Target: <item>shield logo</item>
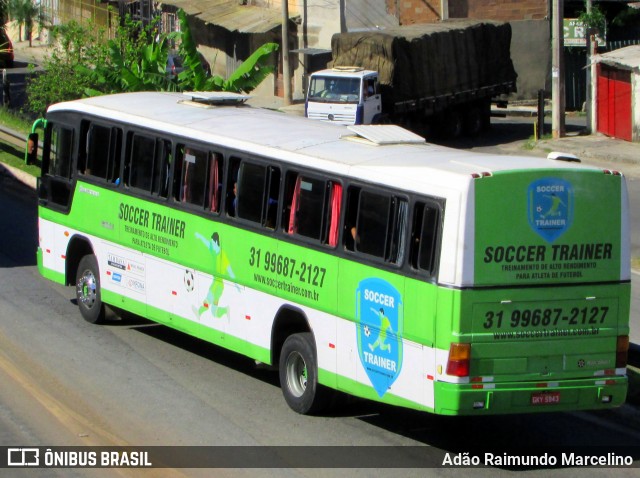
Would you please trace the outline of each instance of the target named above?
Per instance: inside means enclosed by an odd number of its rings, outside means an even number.
[[[402,313],[402,299],[400,293],[390,284],[382,279],[370,278],[360,282],[357,291],[356,307],[358,348],[360,360],[370,381],[380,398],[389,390],[401,371],[403,350],[402,337],[403,320]]]
[[[555,178],[543,178],[530,183],[528,190],[528,218],[530,226],[537,233],[547,242],[552,243],[562,235],[571,225],[573,219],[574,193],[571,183],[563,179]]]

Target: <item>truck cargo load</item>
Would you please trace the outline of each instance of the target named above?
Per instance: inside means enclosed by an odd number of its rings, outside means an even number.
[[[510,54],[511,26],[507,23],[471,20],[452,20],[439,23],[393,27],[382,30],[339,33],[332,36],[332,68],[312,74],[307,100],[307,116],[314,119],[337,121],[346,124],[361,124],[390,122],[403,125],[415,130],[414,126],[431,121],[441,125],[449,124],[455,135],[465,126],[471,134],[476,134],[489,123],[491,100],[516,91],[516,74]],[[349,94],[332,95],[329,87],[337,85],[339,91],[348,85]],[[355,87],[361,84],[360,91]]]

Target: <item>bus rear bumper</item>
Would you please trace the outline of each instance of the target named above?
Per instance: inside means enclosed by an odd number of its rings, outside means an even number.
[[[435,412],[444,415],[478,415],[564,411],[612,409],[623,404],[627,396],[628,382],[627,377],[614,376],[601,380],[589,379],[554,382],[554,387],[544,387],[536,383],[528,384],[517,383],[471,385],[464,385],[441,382],[436,382]]]

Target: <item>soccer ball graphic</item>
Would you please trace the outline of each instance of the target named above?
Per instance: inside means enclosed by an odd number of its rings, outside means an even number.
[[[364,333],[366,337],[368,337],[372,334],[371,333],[369,326],[365,325],[364,328]]]
[[[194,271],[187,269],[186,269],[184,274],[184,278],[183,279],[185,288],[187,292],[191,292],[194,290],[195,284],[195,280]]]

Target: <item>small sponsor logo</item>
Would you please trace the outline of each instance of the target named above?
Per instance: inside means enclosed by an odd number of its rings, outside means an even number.
[[[129,272],[140,275],[144,275],[145,273],[145,267],[143,264],[133,261],[127,261],[126,270]]]
[[[108,260],[107,262],[109,266],[122,270],[126,270],[126,260],[122,257],[111,254],[108,255]]]
[[[114,273],[112,276],[112,281],[119,283],[122,281],[122,275],[119,273]]]
[[[136,279],[132,278],[128,278],[125,283],[126,283],[127,288],[128,288],[135,291],[143,293],[145,292],[145,284],[143,281]]]

